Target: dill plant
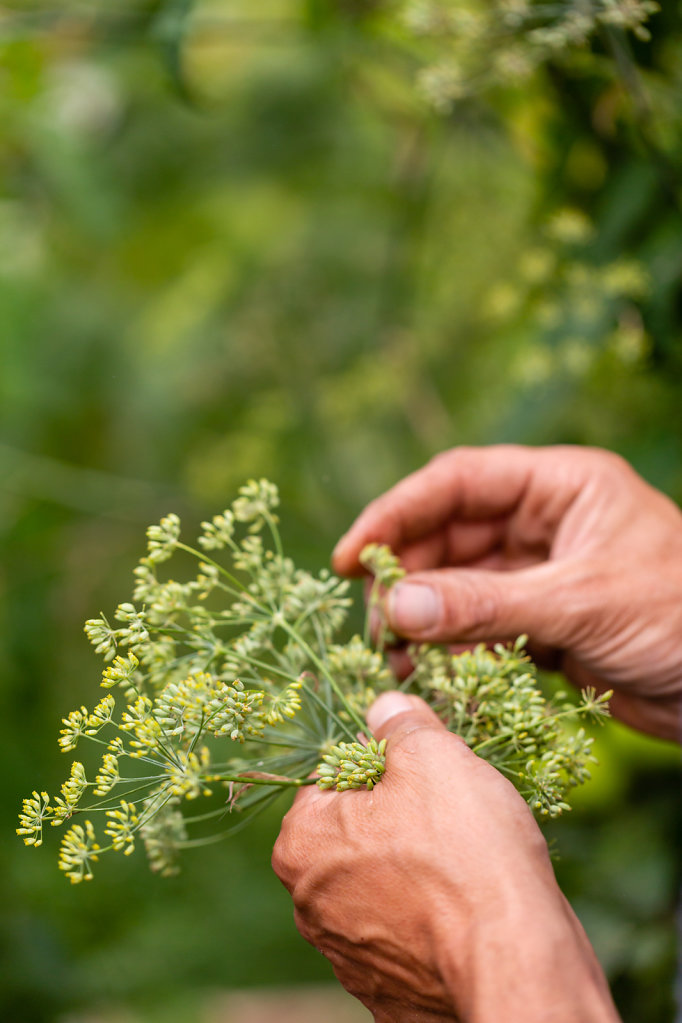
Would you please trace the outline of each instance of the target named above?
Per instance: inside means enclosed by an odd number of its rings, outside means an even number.
[[[499,646],[456,655],[436,646],[412,647],[413,672],[401,683],[395,678],[383,653],[390,636],[382,628],[375,648],[370,644],[369,617],[385,591],[405,574],[389,548],[370,544],[361,556],[374,581],[369,598],[364,636],[338,641],[349,611],[348,583],[323,570],[315,575],[297,568],[283,552],[277,522],[278,491],[272,482],[247,482],[230,508],[203,525],[196,548],[181,541],[179,518],[172,513],[147,531],[148,551],[136,567],[133,600],[118,605],[111,624],[104,614],[85,623],[87,636],[106,663],[100,680],[105,693],[90,712],[84,705],[65,716],[57,742],[66,754],[89,742],[100,756],[91,769],[77,759],[57,796],[36,790],[24,801],[17,832],[28,846],[41,846],[45,827],[64,827],[58,865],[73,884],[93,877],[93,866],[105,852],[132,853],[138,840],[144,846],[152,869],[166,876],[175,873],[180,850],[224,837],[286,790],[315,783],[325,789],[373,788],[385,771],[385,744],[369,735],[363,714],[379,692],[398,687],[417,692],[431,704],[449,728],[513,781],[539,816],[553,817],[568,809],[567,792],[588,777],[592,741],[574,721],[607,714],[606,698],[586,690],[577,705],[560,696],[549,702],[539,689],[533,665],[523,651],[523,637],[510,648]],[[187,583],[161,577],[166,561],[181,555],[194,562],[196,572]]]
[[[400,0],[397,15],[408,35],[417,40],[422,67],[417,80],[419,91],[436,110],[447,113],[457,102],[470,100],[494,88],[523,85],[543,64],[564,60],[576,54],[587,55],[593,38],[601,37],[620,62],[631,63],[626,42],[629,33],[643,43],[652,38],[647,24],[662,8],[657,0],[561,0],[551,3],[515,0]]]

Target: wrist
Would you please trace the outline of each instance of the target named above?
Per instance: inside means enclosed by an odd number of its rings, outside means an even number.
[[[439,965],[445,982],[452,992],[458,1020],[462,1023],[581,1023],[620,1023],[603,971],[577,917],[556,885],[539,885],[531,892],[515,886],[512,879],[505,894],[491,905],[489,913],[477,915],[475,924],[465,938],[467,954],[456,959],[448,955],[448,936],[444,933],[439,943],[444,955]],[[464,945],[461,933],[458,937],[459,949]]]

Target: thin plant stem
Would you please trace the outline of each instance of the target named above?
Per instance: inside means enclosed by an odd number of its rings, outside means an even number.
[[[335,694],[346,711],[357,725],[360,731],[367,733],[368,729],[366,724],[359,716],[351,705],[349,704],[340,688],[333,678],[328,668],[312,649],[307,642],[298,635],[294,631],[285,620],[280,620],[278,623],[300,646],[308,655],[318,669],[328,681]]]

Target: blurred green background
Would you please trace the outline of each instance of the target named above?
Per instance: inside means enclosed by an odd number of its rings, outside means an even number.
[[[613,31],[559,57],[551,55],[522,83],[511,79],[435,113],[415,82],[448,41],[425,41],[404,28],[399,3],[364,0],[152,0],[5,2],[0,5],[0,638],[4,840],[0,846],[0,1016],[11,1023],[59,1020],[207,1021],[210,992],[249,987],[316,984],[332,978],[328,965],[294,932],[289,899],[268,867],[281,809],[223,844],[187,854],[182,875],[169,881],[151,875],[141,857],[105,864],[95,882],[72,889],[57,872],[55,849],[27,850],[13,834],[20,800],[34,788],[57,788],[66,768],[55,743],[60,717],[91,697],[101,669],[81,630],[82,621],[127,599],[146,524],[174,509],[190,529],[225,506],[246,477],[266,475],[280,485],[286,548],[307,568],[327,563],[333,543],[367,501],[439,450],[461,442],[589,443],[620,451],[652,483],[682,501],[682,188],[682,24],[677,3],[652,18],[650,42]],[[556,870],[601,956],[625,1023],[665,1023],[674,1019],[675,911],[680,881],[679,754],[612,724],[599,736],[600,765],[572,815],[551,828],[562,855]]]

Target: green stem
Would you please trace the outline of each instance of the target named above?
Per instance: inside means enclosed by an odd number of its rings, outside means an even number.
[[[251,804],[243,811],[244,815],[241,820],[217,835],[205,839],[185,840],[177,843],[177,848],[189,848],[199,846],[203,844],[211,844],[224,839],[240,830],[250,822],[255,817],[266,809],[283,793],[279,791],[265,792],[258,797],[257,801]],[[230,811],[223,809],[224,814]]]
[[[261,660],[252,656],[243,654],[239,655],[239,659],[253,666],[271,674],[277,675],[289,682],[295,682],[300,680],[301,676],[272,664]],[[317,698],[316,694],[312,693],[311,695],[318,700],[327,712],[332,713],[327,704]],[[307,731],[316,739],[315,733],[306,727],[303,722],[298,722],[301,729]],[[261,684],[268,680],[259,677],[248,680]],[[306,688],[306,693],[311,691]],[[277,650],[273,652],[277,656]]]
[[[298,749],[311,754],[319,750],[317,743],[313,746],[309,743],[302,741],[297,737],[290,736],[286,733],[281,736],[282,742],[265,736],[260,736],[256,741],[271,746],[280,747],[290,749]]]
[[[262,778],[245,775],[237,775],[221,774],[219,780],[240,784],[255,785],[286,788],[289,787],[298,788],[313,784],[317,780],[313,778],[287,778],[284,776],[271,776],[267,778]],[[214,775],[207,775],[202,781],[208,781],[213,779]]]
[[[298,680],[300,676],[292,672],[263,661],[250,655],[242,654],[235,654],[238,659],[272,674],[275,674],[290,682],[294,682]]]
[[[236,596],[247,599],[256,606],[259,610],[265,614],[269,614],[269,609],[264,607],[248,592],[248,588],[235,576],[231,573],[222,565],[205,554],[192,547],[181,542],[176,543],[176,548],[185,551],[199,560],[216,568],[232,585],[235,589],[231,591]]]
[[[281,562],[284,556],[281,540],[281,537],[274,518],[267,511],[263,512],[263,516],[268,526],[275,545],[277,554]]]
[[[494,744],[507,741],[512,737],[513,733],[511,732],[501,732],[487,739],[473,747],[471,747],[472,751],[478,755],[482,749]]]
[[[194,750],[198,741],[204,730],[204,725],[209,726],[211,719],[219,712],[215,710],[214,714],[210,715],[207,722],[205,719],[204,711],[202,709],[201,715],[201,719],[197,730],[192,740],[188,749],[188,755],[192,753]]]
[[[310,658],[315,666],[327,680],[342,706],[357,725],[360,731],[371,737],[367,725],[347,701],[342,691],[335,681],[328,668],[306,641],[294,631],[284,617],[280,616],[277,624],[294,639]]]
[[[356,734],[349,727],[332,709],[330,705],[323,700],[314,690],[303,682],[302,689],[323,709],[327,716],[335,722],[335,723],[351,741],[356,741]],[[362,725],[362,730],[367,733],[367,727]]]
[[[109,809],[114,809],[118,808],[121,800],[125,795],[126,800],[128,797],[151,788],[153,783],[161,780],[162,776],[154,776],[149,783],[137,786],[122,793],[115,793],[113,790],[103,798],[101,802],[97,803],[82,808],[78,807],[76,812],[81,813],[103,812]],[[116,784],[126,784],[124,780],[120,779]]]
[[[118,757],[125,756],[138,762],[148,764],[157,768],[161,771],[165,771],[167,764],[162,762],[157,761],[147,756],[137,756],[127,749],[124,748],[113,754]],[[110,742],[98,739],[93,736],[85,736],[89,740],[105,747],[109,750]],[[124,731],[124,734],[128,734],[112,721],[111,723],[115,725],[119,731]],[[87,783],[91,785],[96,783]]]
[[[214,819],[225,815],[225,807],[221,805],[221,807],[203,814],[188,817],[184,817],[184,823],[187,825],[203,822],[207,820]]]
[[[371,644],[371,613],[375,607],[378,607],[380,602],[379,598],[381,585],[377,577],[374,577],[367,602],[363,635],[363,639],[366,647]],[[385,633],[385,624],[382,617],[382,621],[379,634],[376,645],[379,652],[383,652]]]
[[[166,760],[178,767],[182,766],[179,760],[176,756],[171,739],[153,713],[150,710],[150,716],[159,726],[164,737],[170,744],[170,750],[166,748],[165,744],[157,739],[154,744],[154,748],[161,751]],[[127,680],[130,686],[140,699],[150,699],[147,695],[140,692],[134,682]],[[117,729],[125,734],[131,733],[136,734],[134,724],[128,728],[124,728],[116,723]],[[134,758],[132,751],[129,755]]]

